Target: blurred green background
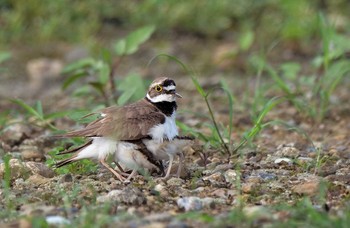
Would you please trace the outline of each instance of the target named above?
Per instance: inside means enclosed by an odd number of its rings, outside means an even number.
[[[316,38],[320,38],[318,14],[323,12],[340,32],[349,32],[349,2],[345,0],[324,1],[318,0],[237,0],[203,1],[199,0],[187,1],[175,0],[163,1],[159,0],[131,1],[94,0],[76,1],[67,0],[53,1],[31,0],[1,0],[0,5],[0,39],[2,48],[6,48],[12,45],[21,45],[56,41],[74,43],[94,43],[106,27],[112,25],[116,29],[130,29],[144,25],[153,24],[157,26],[157,34],[162,35],[169,33],[191,34],[203,38],[224,38],[232,35],[238,35],[243,32],[251,31],[256,40],[260,43],[266,44],[272,41],[289,41],[307,43]]]
[[[144,26],[154,26],[155,30],[149,33],[152,37],[144,36],[145,42],[136,53],[128,54],[118,66],[116,79],[125,77],[136,72],[143,77],[149,78],[157,76],[161,72],[171,75],[185,75],[178,67],[157,61],[151,68],[147,68],[150,60],[162,53],[173,55],[198,71],[200,77],[219,76],[241,78],[248,76],[256,76],[261,70],[261,64],[270,64],[283,76],[282,80],[289,80],[298,88],[317,81],[318,73],[326,72],[329,64],[342,58],[347,58],[350,52],[349,31],[349,2],[345,0],[326,1],[322,0],[232,0],[210,1],[195,0],[191,1],[173,0],[166,1],[156,0],[132,1],[94,0],[77,1],[67,0],[53,1],[31,0],[0,0],[0,63],[2,60],[0,84],[7,85],[0,88],[0,97],[17,97],[24,98],[33,97],[21,94],[18,88],[30,84],[29,90],[34,94],[41,94],[39,79],[44,77],[36,72],[37,68],[55,74],[69,63],[88,57],[94,58],[94,69],[106,69],[107,73],[114,70],[112,64],[116,56],[110,52],[120,40],[132,32]],[[48,58],[41,68],[33,60],[39,58]],[[102,91],[102,87],[95,83],[95,89]],[[103,82],[105,87],[107,82],[105,77]],[[58,77],[61,82],[65,79]]]

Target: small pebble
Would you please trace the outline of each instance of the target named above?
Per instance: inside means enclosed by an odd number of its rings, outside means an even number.
[[[181,208],[185,209],[185,211],[198,211],[203,209],[204,208],[212,209],[217,205],[221,205],[225,204],[226,201],[224,199],[220,199],[208,197],[202,198],[196,197],[190,196],[192,197],[183,197],[178,199],[177,202],[178,207]]]
[[[237,178],[237,174],[235,170],[230,169],[228,170],[224,173],[224,175],[225,181],[229,183],[233,183],[235,182]]]
[[[182,209],[182,208],[186,211],[198,211],[202,209],[203,207],[203,205],[201,199],[198,197],[182,197],[184,198],[180,198],[177,200],[177,204],[180,209]]]
[[[145,203],[146,202],[146,198],[142,192],[137,188],[133,188],[129,186],[127,187],[122,189],[118,189],[110,191],[107,195],[104,195],[97,197],[96,201],[102,203],[115,201],[127,204],[136,205],[141,205]]]
[[[42,176],[47,178],[51,178],[55,176],[55,174],[53,170],[48,167],[43,163],[38,162],[34,162],[30,161],[31,162],[26,162],[25,164],[30,170],[33,174],[38,174]]]
[[[52,216],[47,216],[46,218],[46,222],[50,225],[69,225],[71,222],[67,219],[61,216],[57,216],[56,215]]]
[[[157,184],[154,188],[154,190],[158,191],[159,192],[163,191],[165,187],[165,186],[161,184]]]
[[[254,219],[258,218],[263,219],[271,219],[273,215],[266,207],[262,206],[248,206],[244,208],[243,207],[243,211],[247,217],[254,218]]]
[[[170,186],[182,186],[180,185],[184,184],[184,180],[180,178],[173,177],[168,180],[167,181],[167,185]]]
[[[21,145],[19,148],[19,149],[21,153],[22,159],[25,161],[45,161],[46,159],[43,153],[43,152],[38,146],[34,145]]]
[[[38,186],[49,182],[51,180],[48,178],[46,178],[40,175],[36,174],[35,174],[31,176],[27,179],[28,180],[26,181],[30,183]]]
[[[311,163],[314,159],[307,157],[298,157],[297,159],[300,164],[304,164]]]
[[[317,180],[310,180],[310,181],[303,183],[298,184],[292,187],[292,191],[295,193],[303,195],[312,196],[316,195],[319,192],[320,188],[319,189],[320,182]]]
[[[274,163],[277,164],[283,165],[284,164],[289,165],[293,164],[293,161],[291,159],[287,158],[279,158],[275,160]]]
[[[73,177],[70,173],[66,173],[68,174],[63,175],[60,180],[60,183],[68,182],[72,182],[73,181]]]
[[[218,186],[222,185],[225,181],[224,177],[223,176],[220,172],[215,172],[217,173],[213,173],[212,175],[201,178],[205,181],[211,182],[209,183],[216,186]]]
[[[285,145],[283,144],[279,146],[278,145],[275,155],[278,156],[282,157],[295,158],[299,156],[300,154],[300,150],[295,147],[294,146],[293,144],[289,144]]]

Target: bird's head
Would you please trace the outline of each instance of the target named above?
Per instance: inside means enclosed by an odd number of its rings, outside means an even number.
[[[149,100],[153,103],[166,102],[175,102],[177,97],[178,98],[182,98],[182,96],[176,92],[176,85],[174,81],[174,80],[165,77],[161,77],[154,80],[149,87],[146,97]]]

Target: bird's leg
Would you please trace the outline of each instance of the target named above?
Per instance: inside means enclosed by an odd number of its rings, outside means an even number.
[[[131,179],[134,175],[135,177],[136,172],[137,174],[137,169],[134,169],[128,177],[129,178],[125,179],[124,183],[126,183],[130,182]]]
[[[166,175],[162,178],[166,180],[169,179],[172,166],[173,161],[174,159],[173,155],[169,155],[169,166],[168,166],[166,174]]]
[[[177,177],[180,178],[181,173],[184,160],[184,156],[183,152],[181,152],[178,154],[179,158],[179,162],[177,172]]]
[[[122,168],[118,162],[115,162],[116,165],[120,172],[118,173],[121,175],[125,177],[127,177],[131,174],[125,172],[123,168]]]
[[[125,178],[121,176],[118,172],[113,169],[106,163],[104,159],[102,159],[101,158],[100,163],[105,167],[117,177],[120,181],[124,181],[125,179]]]

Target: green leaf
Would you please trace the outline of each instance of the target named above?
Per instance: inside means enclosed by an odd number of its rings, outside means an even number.
[[[76,111],[77,110],[70,112],[67,116],[71,119],[75,121],[75,122],[82,123],[89,123],[95,120],[99,114],[97,114],[87,115],[91,113],[91,111],[85,110],[80,110]]]
[[[69,117],[69,118],[75,120],[73,121],[77,121],[81,119],[85,116],[89,114],[90,112],[86,110],[75,110],[70,113],[66,115]]]
[[[78,79],[82,77],[84,77],[88,75],[84,70],[83,70],[76,72],[77,73],[71,75],[63,82],[62,89],[64,90],[66,89],[71,85]]]
[[[151,25],[150,26],[146,26],[138,29],[131,33],[124,39],[120,40],[114,45],[114,49],[117,55],[121,56],[124,55],[129,55],[135,53],[138,49],[141,44],[148,40],[155,30],[155,26]]]
[[[95,89],[101,94],[104,95],[104,87],[105,85],[99,82],[89,82],[89,86],[90,85]]]
[[[46,119],[55,119],[64,117],[68,115],[71,111],[62,111],[58,112],[54,112],[49,114],[47,114],[43,117]]]
[[[146,88],[140,75],[136,74],[130,74],[120,82],[117,84],[118,90],[122,91],[122,94],[117,101],[118,105],[123,105],[129,101],[134,101],[142,98],[146,92]]]
[[[91,91],[91,86],[86,84],[84,84],[76,88],[73,92],[73,96],[80,97],[84,96],[88,96],[90,95],[92,90]]]
[[[126,40],[124,39],[122,39],[118,41],[114,46],[114,50],[116,54],[120,56],[125,55],[126,51]]]
[[[109,49],[103,48],[101,51],[102,59],[103,61],[110,65],[112,64],[112,56],[111,51],[107,50]]]
[[[136,90],[135,88],[132,88],[128,90],[123,92],[121,96],[119,96],[117,103],[119,105],[123,105],[127,103],[132,97],[134,94]]]
[[[11,53],[9,52],[0,52],[0,63],[1,63],[9,59],[10,57],[11,59]]]
[[[293,62],[289,62],[281,65],[281,69],[283,73],[283,76],[287,79],[293,80],[297,79],[299,73],[301,69],[301,67],[299,63]]]
[[[249,49],[253,43],[254,39],[254,32],[252,30],[248,30],[244,32],[243,33],[239,38],[239,45],[241,50],[245,51]]]
[[[80,60],[79,60],[68,65],[64,67],[64,69],[62,71],[63,74],[65,74],[73,72],[77,70],[82,69],[93,66],[95,62],[95,60],[91,58],[85,58]]]
[[[106,85],[109,79],[110,74],[111,70],[109,66],[109,65],[104,62],[102,62],[102,64],[99,68],[99,82],[104,85]]]

